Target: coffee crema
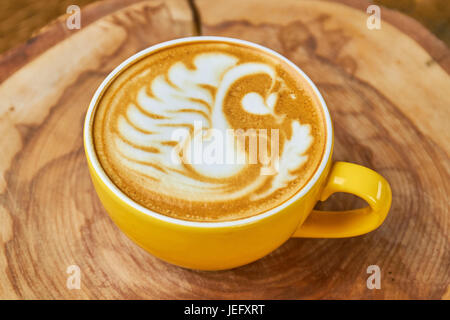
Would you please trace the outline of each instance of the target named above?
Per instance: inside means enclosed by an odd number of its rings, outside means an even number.
[[[193,221],[229,221],[254,216],[278,206],[296,194],[312,177],[320,164],[325,148],[327,132],[322,107],[311,87],[298,72],[277,56],[253,47],[224,41],[200,41],[177,44],[162,48],[136,60],[119,73],[104,90],[98,103],[93,122],[93,142],[100,164],[113,183],[129,198],[152,211],[175,218]]]

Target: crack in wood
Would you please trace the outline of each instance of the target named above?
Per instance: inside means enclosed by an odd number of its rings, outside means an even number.
[[[192,13],[193,22],[194,26],[194,32],[196,36],[200,36],[203,35],[202,28],[202,24],[201,17],[199,11],[195,2],[195,0],[187,0]]]

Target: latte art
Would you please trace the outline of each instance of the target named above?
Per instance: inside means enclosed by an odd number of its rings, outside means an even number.
[[[309,92],[304,81],[284,62],[261,51],[248,47],[217,42],[179,44],[153,53],[136,62],[116,77],[105,91],[97,109],[94,121],[94,144],[100,163],[111,180],[130,198],[155,212],[181,219],[197,221],[220,221],[238,219],[262,213],[282,203],[298,191],[311,177],[319,164],[325,144],[325,133],[323,116],[317,102]]]

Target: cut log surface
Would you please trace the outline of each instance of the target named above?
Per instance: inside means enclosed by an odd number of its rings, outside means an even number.
[[[450,299],[450,217],[449,213],[450,175],[450,132],[448,128],[450,108],[450,53],[447,47],[415,21],[397,12],[381,10],[381,30],[370,30],[366,27],[368,0],[321,1],[301,0],[261,1],[257,0],[197,1],[190,3],[186,0],[107,0],[87,7],[81,11],[81,30],[67,30],[65,15],[49,25],[26,43],[0,56],[0,298],[23,299],[147,299],[317,299],[409,299]],[[166,40],[197,34],[198,29],[204,35],[228,36],[257,42],[280,52],[306,72],[322,92],[332,116],[336,136],[334,159],[358,163],[374,169],[386,177],[393,189],[393,202],[389,216],[380,229],[363,236],[346,239],[292,239],[263,259],[243,267],[221,272],[203,272],[183,269],[164,262],[150,255],[132,242],[113,224],[97,198],[88,173],[82,142],[83,121],[90,99],[100,83],[112,69],[129,56],[149,46]],[[336,195],[318,207],[339,210],[362,205],[355,197]],[[367,289],[367,267],[378,264],[381,271],[381,289]],[[68,269],[71,265],[79,266],[81,274],[81,289],[68,289]]]

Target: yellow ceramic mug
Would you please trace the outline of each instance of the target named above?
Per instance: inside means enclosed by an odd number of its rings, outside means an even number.
[[[349,237],[364,234],[377,228],[384,220],[390,208],[392,196],[389,184],[383,177],[370,169],[354,164],[343,162],[332,162],[333,130],[329,113],[324,100],[315,85],[299,68],[282,56],[267,48],[241,40],[218,37],[191,37],[166,42],[149,48],[134,55],[119,66],[106,78],[93,97],[86,117],[84,131],[84,145],[90,172],[95,188],[101,201],[112,219],[125,234],[150,253],[170,263],[189,268],[207,270],[217,270],[233,268],[252,262],[268,254],[292,237],[331,238]],[[97,104],[108,84],[123,70],[136,59],[155,50],[181,42],[218,40],[244,44],[270,53],[284,60],[298,72],[298,76],[306,79],[322,105],[326,119],[327,129],[326,149],[319,168],[309,182],[292,199],[269,211],[249,218],[226,222],[195,222],[176,219],[156,213],[138,204],[129,198],[114,185],[102,169],[95,152],[92,139],[92,124]],[[319,200],[323,201],[336,192],[344,192],[356,195],[367,201],[368,207],[356,210],[335,212],[313,211],[313,207]]]

